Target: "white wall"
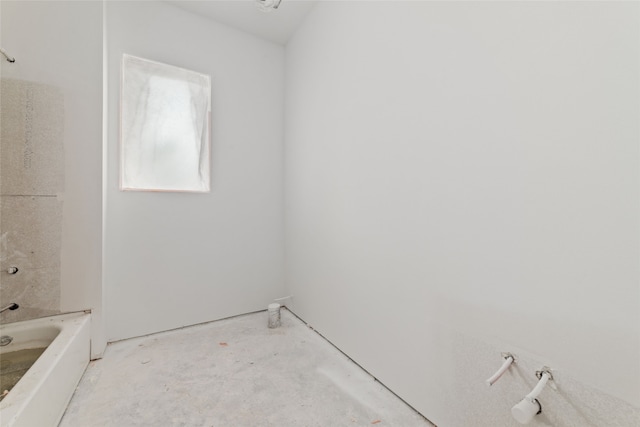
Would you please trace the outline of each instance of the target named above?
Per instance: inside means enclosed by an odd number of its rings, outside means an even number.
[[[51,85],[61,89],[64,97],[64,193],[59,195],[63,205],[62,220],[60,309],[64,312],[91,309],[99,313],[101,306],[101,231],[102,211],[101,195],[102,123],[102,4],[98,2],[52,1],[2,1],[2,45],[17,61],[11,65],[2,59],[2,77]],[[93,316],[92,331],[94,343],[101,347],[102,327],[101,316]]]
[[[105,238],[105,285],[108,340],[115,340],[164,330],[263,309],[283,292],[283,251],[282,124],[284,48],[189,13],[162,2],[107,2],[107,35],[109,71],[109,129],[107,163]],[[120,192],[118,186],[119,67],[123,52],[129,54],[209,74],[212,78],[212,191],[207,194]]]
[[[536,425],[634,425],[640,418],[639,173],[639,12],[637,3],[567,2],[324,2],[315,7],[286,49],[285,153],[286,280],[293,310],[436,424],[448,427],[512,425],[509,409],[533,386],[533,371],[546,363],[556,370],[560,391],[542,395],[545,412]],[[513,351],[522,361],[498,386],[489,391],[481,382],[501,364],[500,351]],[[629,403],[636,409],[616,411]]]

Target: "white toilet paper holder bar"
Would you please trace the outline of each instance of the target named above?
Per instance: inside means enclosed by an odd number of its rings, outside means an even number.
[[[484,382],[489,386],[492,386],[504,373],[516,359],[514,355],[508,352],[504,352],[501,354],[504,360],[505,359],[503,363],[499,369],[488,379]]]

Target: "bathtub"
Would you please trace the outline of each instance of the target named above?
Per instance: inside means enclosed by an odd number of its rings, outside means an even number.
[[[48,346],[44,352],[0,403],[0,427],[7,427],[37,427],[57,426],[89,361],[90,355],[90,313],[73,313],[19,322],[0,326],[0,335],[10,335],[14,340],[8,345],[0,347],[0,354],[26,349]]]

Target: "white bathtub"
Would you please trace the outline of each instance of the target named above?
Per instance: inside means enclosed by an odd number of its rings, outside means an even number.
[[[0,326],[0,335],[8,335],[14,338],[9,345],[0,347],[0,354],[25,349],[43,347],[49,343],[47,348],[9,393],[0,403],[0,427],[38,427],[57,426],[89,361],[90,355],[90,314],[82,313],[72,313],[63,315],[19,322]]]

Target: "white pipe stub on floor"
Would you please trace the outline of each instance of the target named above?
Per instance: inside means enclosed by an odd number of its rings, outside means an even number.
[[[280,310],[281,306],[277,303],[273,303],[268,305],[268,327],[273,329],[279,327],[281,323],[281,319]]]

